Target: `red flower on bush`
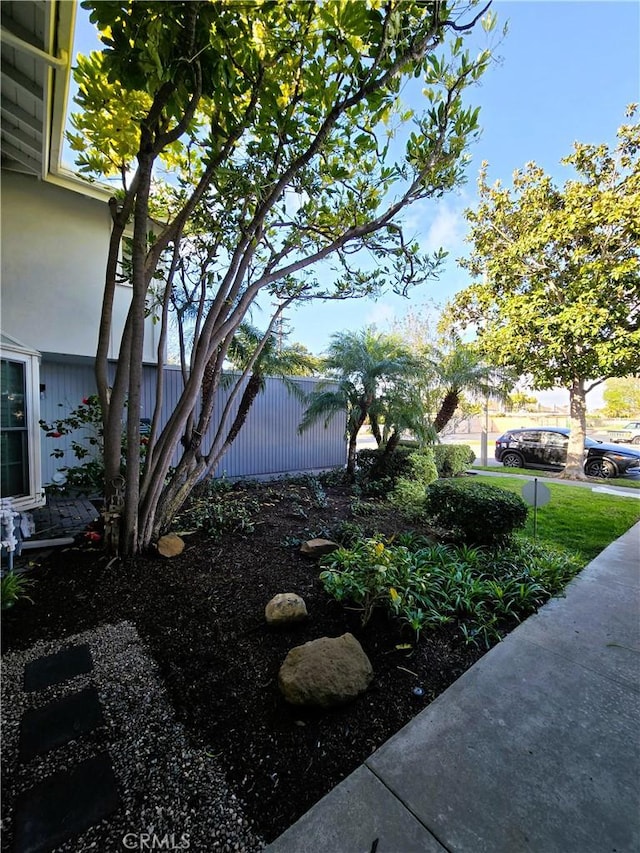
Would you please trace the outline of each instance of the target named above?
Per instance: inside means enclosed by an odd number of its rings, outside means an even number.
[[[47,437],[59,438],[63,436],[63,433],[57,432],[49,432],[45,434],[47,435]]]
[[[88,405],[90,401],[88,397],[86,397],[82,399],[82,403],[85,405]]]

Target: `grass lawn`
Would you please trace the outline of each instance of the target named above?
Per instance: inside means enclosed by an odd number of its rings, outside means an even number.
[[[508,468],[493,466],[483,466],[474,464],[471,466],[474,470],[478,470],[499,473],[524,475],[530,478],[534,477],[543,478],[558,478],[558,473],[554,471],[516,468]],[[614,487],[636,489],[640,489],[640,479],[634,479],[629,478],[618,478],[610,480],[599,480],[592,479],[588,481],[595,485],[603,485],[607,487]]]
[[[589,489],[561,484],[545,483],[551,493],[551,500],[547,505],[538,509],[538,541],[562,546],[577,553],[585,564],[595,557],[609,544],[625,532],[640,519],[640,500],[634,497],[620,497],[608,494],[595,493]],[[486,477],[479,475],[473,480],[504,488],[520,495],[525,481],[511,477]],[[526,535],[533,536],[533,509],[531,509],[525,530]]]

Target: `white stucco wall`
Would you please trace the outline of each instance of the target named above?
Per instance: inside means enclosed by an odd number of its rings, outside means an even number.
[[[95,356],[110,228],[110,217],[107,204],[24,175],[3,171],[1,190],[2,225],[1,238],[1,324],[5,332],[40,351],[68,355]],[[114,322],[109,358],[117,358],[117,349],[130,297],[130,288],[121,284],[117,289],[114,307]],[[158,328],[149,323],[146,328],[144,359],[150,363],[156,360]]]

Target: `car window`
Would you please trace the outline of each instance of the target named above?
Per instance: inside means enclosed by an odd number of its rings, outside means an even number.
[[[541,435],[540,431],[524,431],[520,433],[515,435],[521,442],[526,443],[540,443],[541,439]]]
[[[551,432],[543,432],[543,439],[546,446],[564,448],[568,443],[568,436],[561,433]]]

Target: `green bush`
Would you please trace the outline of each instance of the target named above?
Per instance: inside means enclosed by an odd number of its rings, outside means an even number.
[[[440,444],[433,446],[435,461],[439,477],[444,478],[455,477],[466,472],[471,464],[475,461],[475,454],[471,448],[467,445]]]
[[[526,523],[528,508],[524,501],[519,496],[498,487],[466,480],[439,480],[428,487],[425,502],[425,513],[439,526],[452,533],[463,541],[474,544],[492,544],[507,540],[515,530],[522,528]]]
[[[391,453],[387,453],[382,449],[365,449],[357,452],[357,465],[356,484],[360,493],[365,496],[386,496],[392,491],[399,477],[409,475],[411,470],[409,464],[409,459],[415,451],[411,448],[398,446]]]
[[[467,642],[490,644],[502,637],[501,631],[513,620],[521,620],[539,608],[549,597],[559,594],[581,566],[572,555],[527,541],[514,541],[505,546],[492,549],[465,546],[429,545],[415,548],[389,544],[379,537],[354,543],[350,549],[342,548],[323,558],[320,579],[326,591],[338,601],[361,608],[363,625],[367,623],[375,608],[381,608],[411,628],[418,640],[421,631],[455,621]]]
[[[425,504],[427,486],[439,478],[432,449],[428,448],[420,452],[415,451],[408,458],[408,463],[411,475],[398,477],[392,492],[389,497],[391,503],[412,517],[416,517],[422,514]]]

